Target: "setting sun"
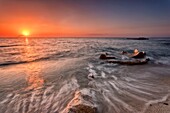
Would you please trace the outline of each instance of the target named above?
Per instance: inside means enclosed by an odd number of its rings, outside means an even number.
[[[22,33],[23,36],[29,36],[30,34],[31,33],[27,30],[23,30]]]

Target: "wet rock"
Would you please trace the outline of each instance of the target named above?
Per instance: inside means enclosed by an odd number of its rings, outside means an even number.
[[[127,54],[127,52],[126,51],[122,51],[121,54]]]
[[[162,103],[165,105],[170,105],[167,103]]]
[[[68,113],[97,113],[97,109],[98,108],[89,106],[81,104],[80,105],[72,106],[74,107],[70,108]]]
[[[146,54],[145,52],[139,52],[135,54],[131,57],[134,58],[143,58],[147,55]]]
[[[117,63],[123,65],[139,65],[148,63],[148,60],[146,59],[142,60],[116,60],[106,61],[109,63]]]
[[[106,54],[101,54],[99,58],[102,59],[106,59]]]
[[[88,77],[90,80],[91,78],[94,79],[95,78],[93,74],[89,74]]]
[[[107,54],[101,54],[99,58],[102,59],[117,59],[113,56],[107,56]]]

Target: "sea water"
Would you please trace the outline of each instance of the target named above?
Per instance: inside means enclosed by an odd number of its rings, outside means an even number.
[[[127,39],[103,38],[44,38],[38,39],[34,38],[26,39],[12,39],[2,38],[0,41],[0,113],[64,113],[71,107],[76,105],[83,104],[97,108],[97,112],[102,113],[144,113],[148,106],[153,103],[164,101],[168,98],[170,90],[170,40],[168,39],[133,40]],[[119,59],[124,59],[124,56],[120,55],[121,51],[126,51],[132,54],[134,49],[138,49],[140,51],[145,51],[147,56],[150,60],[148,64],[131,66],[125,65],[107,63],[107,62],[99,59],[100,54],[107,53],[111,56],[114,56]],[[94,79],[90,77],[94,75]]]

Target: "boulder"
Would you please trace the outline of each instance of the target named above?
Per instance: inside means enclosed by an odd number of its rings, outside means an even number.
[[[71,108],[70,108],[68,113],[97,113],[97,108],[85,105],[81,104],[74,106]]]
[[[132,58],[145,58],[146,54],[145,52],[139,52],[134,54],[133,53]]]
[[[105,54],[101,54],[100,57],[100,59],[106,59],[106,55]]]

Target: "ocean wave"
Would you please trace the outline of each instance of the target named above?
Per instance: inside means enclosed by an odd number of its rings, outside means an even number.
[[[170,65],[170,57],[162,57],[157,60],[156,59],[154,63],[157,64],[166,65]]]
[[[73,58],[77,57],[81,57],[79,56],[78,56],[74,53],[73,53],[70,51],[63,51],[59,52],[51,54],[48,55],[43,57],[38,57],[40,56],[34,57],[30,56],[30,58],[25,58],[27,59],[22,58],[25,60],[17,61],[14,59],[13,59],[10,61],[6,61],[0,62],[0,66],[6,66],[20,64],[34,62],[48,60],[57,60],[61,58],[66,58],[75,57]],[[11,55],[21,55],[23,54],[17,53],[8,53]]]
[[[27,63],[39,61],[45,60],[49,60],[51,58],[49,57],[43,57],[41,58],[36,59],[25,61],[8,61],[1,63],[0,62],[0,66],[7,66],[14,65]]]
[[[28,61],[21,61],[19,62],[8,62],[0,63],[0,66],[6,66],[13,65],[17,64],[28,63]]]
[[[21,44],[19,45],[0,45],[0,48],[12,47],[19,46],[25,46]]]

